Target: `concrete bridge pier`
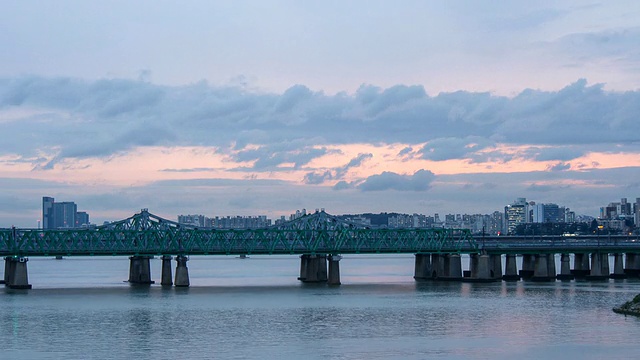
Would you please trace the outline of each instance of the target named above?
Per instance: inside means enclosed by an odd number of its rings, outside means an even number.
[[[491,272],[492,268],[492,265],[490,256],[486,254],[470,254],[470,277],[462,279],[463,281],[470,282],[491,282],[496,281],[502,279],[497,279],[493,277]]]
[[[439,254],[433,253],[432,256],[431,267],[432,265],[431,272],[431,278],[437,280],[442,280],[445,276],[445,267],[444,254]]]
[[[626,257],[625,266],[624,272],[629,276],[636,277],[640,275],[640,254],[632,253],[626,253]]]
[[[129,278],[128,282],[136,284],[152,284],[155,282],[151,280],[150,260],[151,256],[130,256],[130,265]]]
[[[610,278],[615,279],[623,279],[627,278],[627,274],[624,272],[623,259],[623,254],[621,253],[615,253],[614,256],[614,271],[611,275],[610,273]]]
[[[610,276],[610,272],[609,253],[607,252],[603,252],[605,253],[600,253],[601,259],[601,269],[602,275],[608,278]]]
[[[5,257],[5,286],[6,286],[12,289],[31,289],[32,285],[28,283],[28,275],[27,266],[28,258],[24,257]]]
[[[11,265],[10,261],[11,257],[8,256],[4,258],[5,262],[4,275],[4,277],[2,281],[2,284],[8,284],[9,282],[9,277]]]
[[[444,254],[444,271],[443,280],[454,281],[458,281],[462,280],[463,276],[462,269],[461,256],[458,254]]]
[[[175,259],[177,263],[175,277],[175,287],[190,287],[190,282],[187,264],[188,257],[183,255],[178,255]]]
[[[502,268],[501,255],[499,254],[493,254],[488,256],[491,258],[489,259],[490,265],[490,274],[491,278],[498,280],[502,280]]]
[[[570,272],[577,278],[583,278],[590,274],[590,267],[588,254],[580,253],[574,253],[574,269]]]
[[[506,254],[505,265],[505,273],[502,278],[506,281],[516,281],[520,280],[520,275],[518,275],[517,265],[516,260],[516,254]]]
[[[307,271],[307,267],[308,269],[310,255],[304,254],[300,256],[300,274],[298,278],[298,280],[302,281],[306,281]]]
[[[327,255],[301,255],[301,273],[298,279],[304,282],[325,282],[328,280],[327,271]]]
[[[343,257],[339,255],[332,255],[334,254],[328,256],[329,269],[328,272],[328,279],[327,281],[328,285],[341,285],[340,276],[339,262]]]
[[[557,275],[555,259],[555,254],[551,253],[553,254],[547,254],[548,258],[547,257],[548,271],[548,276],[554,278],[550,281],[555,281]]]
[[[554,273],[552,274],[549,273],[549,254],[537,254],[535,257],[535,268],[533,277],[531,277],[532,282],[533,281],[546,282],[551,281],[555,281],[556,276],[555,273],[555,265],[554,268]]]
[[[164,255],[163,257],[162,255],[162,266],[161,285],[166,286],[172,286],[173,284],[172,273],[171,264],[172,256],[168,255]]]
[[[520,271],[520,275],[522,279],[529,279],[533,277],[535,272],[535,260],[533,255],[529,254],[523,254],[522,257],[522,270]]]
[[[424,279],[431,278],[431,273],[432,269],[431,262],[431,254],[417,253],[419,254],[415,254],[415,260],[414,279]]]
[[[609,278],[609,270],[606,271],[606,276],[603,272],[602,254],[596,252],[591,254],[591,267],[590,274],[586,276],[587,280],[603,280]],[[608,270],[608,257],[607,260],[607,264],[606,266]]]
[[[486,254],[481,254],[477,256],[477,268],[475,272],[476,276],[475,280],[484,282],[485,281],[489,282],[494,280],[491,274],[491,269],[490,256]]]
[[[568,254],[561,254],[561,269],[560,273],[555,277],[559,280],[570,280],[574,279],[574,275],[572,273],[571,275],[570,264],[570,255]]]

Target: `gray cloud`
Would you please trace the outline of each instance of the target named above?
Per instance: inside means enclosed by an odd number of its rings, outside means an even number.
[[[435,176],[431,171],[425,170],[420,170],[412,175],[402,175],[391,172],[384,172],[380,174],[370,176],[357,187],[363,191],[380,191],[387,190],[410,191],[427,191],[431,186],[431,182],[434,180]]]
[[[555,92],[526,90],[512,98],[462,91],[429,97],[422,87],[400,85],[385,89],[367,85],[361,87],[353,96],[342,93],[331,96],[297,85],[281,94],[252,92],[240,87],[217,87],[201,82],[186,86],[160,86],[141,81],[117,80],[86,81],[69,78],[47,78],[27,76],[0,79],[0,130],[5,137],[0,154],[15,154],[24,158],[33,158],[43,153],[56,156],[49,168],[64,158],[105,157],[139,146],[175,146],[192,145],[215,146],[236,161],[255,161],[254,168],[275,170],[278,165],[290,162],[299,167],[328,152],[323,147],[329,144],[386,143],[428,144],[418,152],[423,158],[435,161],[466,157],[476,162],[490,155],[478,155],[479,150],[485,151],[495,143],[545,145],[546,149],[531,155],[537,159],[566,161],[579,156],[590,147],[602,145],[611,149],[618,144],[637,144],[640,140],[640,122],[636,120],[640,109],[640,91],[606,92],[601,84],[589,86],[584,79]],[[510,155],[494,152],[489,156],[495,160],[508,160]],[[25,114],[3,118],[3,113],[17,109]],[[412,155],[411,150],[404,148],[401,155]],[[257,145],[258,149],[244,147],[249,144]],[[33,166],[48,167],[40,162]]]
[[[349,161],[346,165],[330,169],[323,172],[310,172],[305,175],[303,181],[308,184],[321,184],[327,181],[335,179],[338,180],[343,179],[344,177],[351,168],[359,167],[363,162],[373,157],[373,154],[369,153],[364,154],[362,153],[357,156]],[[337,189],[343,188],[341,184]]]
[[[316,185],[321,184],[329,180],[333,179],[333,175],[330,171],[326,171],[321,173],[317,172],[310,172],[306,174],[305,175],[303,181],[307,184]]]
[[[524,156],[538,161],[547,161],[554,160],[567,161],[575,159],[585,155],[588,151],[585,147],[573,146],[558,146],[560,147],[542,148],[530,148]]]
[[[464,138],[443,138],[431,140],[419,151],[419,153],[423,159],[438,161],[453,159],[466,158],[477,151],[495,145],[493,142],[487,139],[478,137],[468,137]]]
[[[547,167],[547,170],[550,171],[563,171],[568,170],[571,168],[571,164],[562,162],[560,162],[553,165],[551,165]]]

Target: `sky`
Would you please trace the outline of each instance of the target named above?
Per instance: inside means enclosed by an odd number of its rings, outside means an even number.
[[[36,227],[41,216],[42,196],[52,196],[58,201],[74,201],[96,224],[125,218],[144,209],[174,221],[179,214],[280,216],[323,208],[333,214],[372,212],[490,214],[519,198],[569,207],[578,214],[598,216],[599,208],[626,196],[632,202],[640,196],[640,1],[240,1],[65,1],[45,2],[4,0],[0,14],[0,227]]]

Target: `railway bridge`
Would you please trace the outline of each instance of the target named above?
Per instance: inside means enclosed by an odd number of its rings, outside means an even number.
[[[130,257],[129,282],[136,284],[152,284],[149,259],[157,256],[162,258],[161,281],[162,286],[190,286],[187,262],[191,255],[300,255],[299,280],[305,282],[326,282],[331,285],[340,285],[339,263],[343,254],[415,254],[415,267],[414,278],[455,281],[488,281],[530,279],[544,281],[582,277],[592,280],[613,277],[637,276],[640,272],[640,239],[636,236],[516,237],[473,237],[469,230],[419,228],[389,229],[372,228],[345,221],[321,211],[272,227],[238,230],[201,228],[177,223],[152,214],[146,209],[124,220],[90,228],[49,230],[35,229],[0,229],[0,254],[5,260],[4,281],[7,287],[19,289],[31,288],[28,279],[27,264],[29,257],[48,256],[126,256]],[[469,254],[469,271],[462,271],[461,254]],[[555,262],[556,253],[561,255],[561,272],[556,275]],[[515,255],[522,256],[522,269],[518,272]],[[609,268],[610,253],[614,259],[614,271],[610,275]],[[174,278],[172,264],[175,258],[176,264]],[[574,263],[571,269],[571,257]]]

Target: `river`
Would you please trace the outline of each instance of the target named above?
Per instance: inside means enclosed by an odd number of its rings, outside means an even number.
[[[613,313],[610,309],[640,294],[640,280],[578,281],[545,283],[523,282],[500,282],[484,284],[451,282],[416,282],[413,278],[413,255],[370,256],[346,255],[341,262],[342,286],[298,283],[299,258],[294,256],[260,256],[243,259],[232,257],[192,257],[188,263],[191,281],[191,288],[163,288],[159,283],[161,260],[152,260],[152,276],[158,285],[134,286],[127,283],[129,263],[126,257],[30,258],[28,264],[31,290],[0,289],[0,338],[4,341],[0,358],[27,359],[328,359],[418,359],[435,358],[458,359],[543,359],[547,358],[614,359],[640,358],[640,319]]]

